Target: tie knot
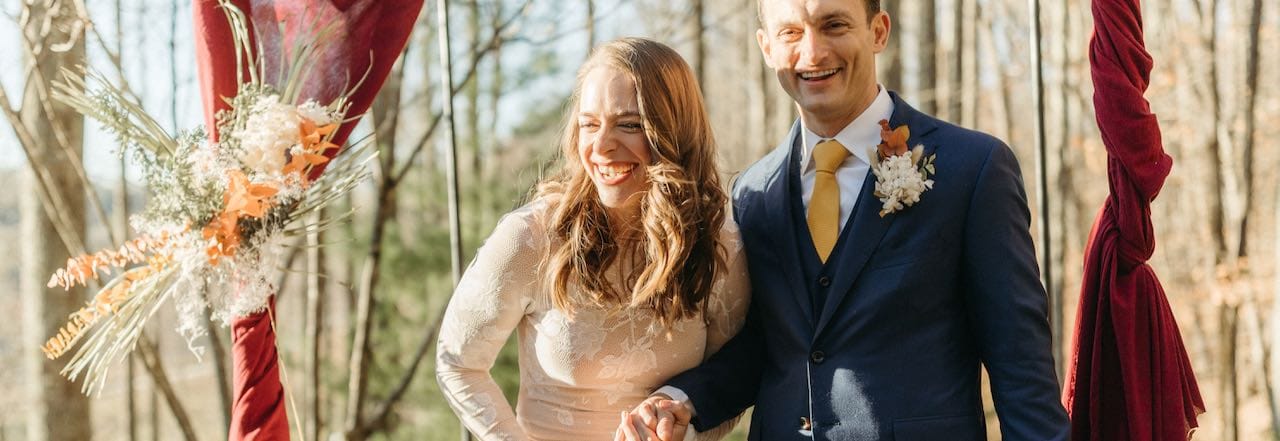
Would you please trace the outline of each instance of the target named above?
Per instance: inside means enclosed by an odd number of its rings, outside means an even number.
[[[849,151],[844,146],[834,139],[830,139],[818,143],[815,147],[813,154],[815,160],[817,171],[822,172],[833,173],[844,161],[849,156]]]

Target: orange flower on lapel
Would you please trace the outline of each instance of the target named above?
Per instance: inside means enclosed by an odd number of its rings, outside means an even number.
[[[910,150],[907,144],[910,134],[909,126],[904,125],[891,129],[888,120],[880,120],[882,142],[877,147],[880,158],[886,158],[892,156],[900,155]]]
[[[874,195],[883,203],[878,216],[883,217],[911,206],[918,202],[924,192],[932,189],[934,182],[931,178],[935,172],[934,162],[936,154],[925,156],[923,144],[911,149],[907,144],[911,132],[906,125],[891,128],[887,120],[880,120],[882,142],[875,148],[868,148],[868,153],[871,160],[870,168],[876,179],[874,190]]]

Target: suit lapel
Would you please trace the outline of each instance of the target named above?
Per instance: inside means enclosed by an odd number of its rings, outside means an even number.
[[[800,245],[796,241],[795,229],[808,227],[794,224],[790,200],[791,196],[788,186],[790,175],[796,172],[793,168],[798,137],[799,123],[795,122],[785,142],[778,148],[786,148],[788,153],[774,174],[764,193],[764,211],[766,230],[761,232],[772,241],[778,256],[781,270],[790,287],[794,287],[789,294],[796,302],[808,320],[811,330],[813,322],[813,312],[801,267]]]
[[[846,228],[852,228],[843,243],[837,244],[842,248],[841,267],[834,270],[831,288],[814,332],[815,340],[832,319],[841,303],[849,293],[884,236],[898,215],[893,213],[880,218],[879,214],[882,204],[874,195],[876,177],[869,169],[859,194],[856,209]],[[905,124],[911,129],[911,135],[907,144],[913,146],[922,143],[924,138],[937,127],[934,121],[910,107],[895,92],[889,92],[895,107],[889,123],[893,128]]]

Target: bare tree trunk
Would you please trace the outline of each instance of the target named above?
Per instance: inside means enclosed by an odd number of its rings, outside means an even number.
[[[1220,21],[1218,16],[1220,5],[1218,0],[1208,0],[1202,3],[1201,19],[1207,29],[1205,40],[1208,72],[1207,91],[1209,118],[1215,133],[1210,137],[1209,143],[1212,165],[1208,168],[1212,178],[1212,195],[1210,199],[1210,225],[1215,259],[1211,274],[1227,272],[1225,280],[1229,281],[1235,270],[1235,254],[1228,249],[1229,228],[1234,227],[1232,220],[1233,201],[1237,196],[1230,139],[1223,116],[1224,106],[1219,89],[1219,70],[1217,56]],[[1220,349],[1218,368],[1220,397],[1223,420],[1221,440],[1234,441],[1238,438],[1239,410],[1237,363],[1237,345],[1239,302],[1233,292],[1218,296]],[[1218,286],[1219,291],[1227,286]]]
[[[221,405],[223,420],[223,436],[230,429],[231,421],[231,386],[229,382],[231,375],[228,369],[228,356],[221,337],[222,330],[213,322],[210,310],[206,309],[202,315],[212,354],[209,362],[213,365],[218,387],[218,395]]]
[[[323,285],[319,274],[322,268],[323,257],[320,246],[322,232],[312,232],[306,236],[307,253],[306,304],[304,343],[304,364],[307,395],[304,412],[304,439],[316,440],[320,438],[321,431],[320,402],[321,387],[320,376],[320,347],[323,312]]]
[[[980,86],[977,69],[977,60],[980,55],[977,32],[978,10],[978,0],[959,0],[962,5],[961,31],[962,52],[967,52],[961,59],[960,121],[963,127],[972,128],[976,127],[979,98],[978,90]]]
[[[25,176],[20,209],[23,240],[20,279],[24,321],[23,348],[38,348],[47,338],[56,334],[68,315],[84,303],[83,289],[66,290],[46,288],[45,282],[76,250],[69,249],[54,222],[59,222],[67,234],[84,235],[85,192],[75,172],[77,157],[83,146],[83,117],[64,105],[42,101],[42,80],[56,78],[60,66],[72,66],[84,62],[83,33],[71,25],[80,19],[71,5],[53,2],[26,2],[20,29],[33,50],[27,54],[26,63],[31,67],[23,94],[19,125],[32,137],[27,146],[32,168]],[[91,439],[89,399],[79,392],[79,386],[58,374],[64,362],[45,359],[39,352],[27,351],[23,361],[28,380],[26,440],[52,440]],[[61,199],[70,212],[51,212],[38,195],[43,184],[47,197]],[[54,51],[52,45],[73,42],[65,51]],[[8,109],[7,99],[0,103]]]
[[[899,24],[908,21],[907,17],[900,14],[905,11],[898,0],[881,4],[883,9],[891,18],[891,29],[886,48],[883,52],[880,60],[883,70],[879,77],[882,84],[889,89],[906,92],[903,82],[904,69],[903,62],[903,50],[904,28]]]
[[[1247,261],[1249,253],[1248,226],[1254,200],[1252,189],[1254,178],[1254,163],[1258,159],[1254,157],[1256,118],[1256,105],[1260,58],[1260,34],[1262,10],[1262,0],[1254,0],[1250,9],[1245,74],[1245,79],[1242,92],[1242,116],[1244,123],[1241,140],[1243,176],[1242,189],[1243,207],[1239,224],[1239,238],[1237,248],[1237,255],[1242,264]],[[1272,366],[1269,359],[1265,330],[1262,328],[1260,308],[1253,286],[1246,281],[1247,289],[1251,294],[1247,298],[1250,303],[1250,316],[1254,356],[1260,363],[1262,375],[1260,380],[1269,405],[1273,438],[1280,439],[1280,405],[1277,401],[1274,386],[1268,374]]]
[[[1280,277],[1274,277],[1272,306],[1269,323],[1269,341],[1273,344],[1280,341]],[[1280,402],[1280,391],[1272,389],[1268,397],[1271,408],[1272,425],[1271,429],[1274,439],[1280,439],[1280,414],[1275,403]],[[1270,384],[1280,384],[1280,350],[1273,349],[1269,356],[1270,365],[1271,369],[1265,373],[1268,377]],[[1273,261],[1276,267],[1276,274],[1280,274],[1280,247],[1275,247]],[[1280,219],[1280,191],[1276,195],[1275,213],[1273,219]],[[1280,237],[1280,222],[1275,222],[1274,237]]]
[[[129,201],[127,173],[127,160],[123,154],[119,160],[120,172],[118,178],[116,191],[113,201],[114,227],[116,231],[116,237],[126,241],[129,239]],[[135,355],[131,353],[126,359],[126,375],[128,432],[130,441],[139,441],[138,429],[137,376],[135,365]],[[124,29],[122,0],[114,0],[114,14],[116,55],[119,60],[123,60],[124,54]],[[121,69],[118,73],[123,81],[126,73]]]
[[[1219,309],[1220,359],[1218,364],[1222,367],[1219,398],[1223,404],[1223,419],[1222,433],[1220,439],[1224,441],[1238,441],[1238,375],[1236,367],[1237,357],[1238,326],[1239,306],[1226,301]]]
[[[149,370],[159,386],[156,390],[165,398],[174,414],[175,420],[186,441],[193,441],[197,439],[189,419],[182,410],[177,394],[169,385],[167,375],[159,361],[158,348],[144,336],[137,342],[137,349],[145,367]],[[159,438],[158,424],[156,426],[154,435]],[[153,423],[158,423],[157,417],[153,414]],[[78,439],[89,439],[87,438],[74,438]]]
[[[586,0],[586,18],[585,22],[586,42],[587,44],[584,59],[590,57],[591,53],[594,48],[596,43],[595,20],[595,0]]]
[[[356,315],[355,332],[349,366],[350,377],[348,387],[346,426],[346,435],[348,440],[363,440],[367,435],[363,422],[363,411],[367,397],[368,371],[369,359],[372,355],[369,341],[372,330],[372,313],[375,301],[374,296],[380,276],[383,240],[389,214],[388,206],[395,203],[390,197],[394,186],[391,174],[392,167],[388,167],[380,184],[368,254],[365,259],[364,268],[361,275]]]
[[[480,87],[481,79],[480,75],[474,75],[465,86],[466,111],[465,116],[465,134],[462,138],[469,146],[470,158],[467,177],[474,180],[481,175],[482,163],[482,136],[479,129],[480,110],[479,105]],[[468,33],[473,53],[479,50],[481,42],[482,25],[480,19],[481,13],[477,0],[469,0],[467,3],[469,7]],[[479,185],[467,185],[474,190]],[[476,180],[471,183],[478,183]]]
[[[1225,180],[1223,168],[1223,158],[1219,137],[1211,136],[1209,143],[1211,159],[1215,165],[1208,168],[1211,178],[1210,188],[1214,189],[1214,196],[1210,198],[1210,234],[1214,245],[1215,263],[1221,264],[1227,255],[1225,229],[1225,212],[1227,206],[1224,199]],[[1201,20],[1207,23],[1202,26],[1207,29],[1205,39],[1208,83],[1206,93],[1208,101],[1209,120],[1215,127],[1222,125],[1219,94],[1217,90],[1218,84],[1218,64],[1215,58],[1218,26],[1215,18],[1218,0],[1206,0],[1203,4],[1207,5],[1201,13]]]
[[[938,116],[944,120],[958,123],[962,113],[959,92],[962,80],[962,67],[965,58],[969,56],[965,52],[963,28],[961,21],[966,0],[947,0],[946,15],[939,17],[938,22],[948,24],[943,30],[949,32],[949,38],[943,38],[937,46],[936,63],[943,75],[938,79],[937,92],[939,105]]]
[[[1011,134],[1012,125],[1010,107],[1010,94],[1006,85],[1006,72],[1001,68],[992,73],[993,82],[989,96],[992,107],[992,119],[1000,125],[993,135],[1007,140]],[[990,27],[990,22],[984,13],[983,26],[979,26],[979,39],[981,46],[980,53],[986,61],[982,65],[989,66],[1001,66],[996,55],[992,33]]]
[[[170,67],[170,89],[169,87],[171,127],[176,134],[179,126],[177,115],[177,93],[178,89],[177,68],[178,64],[177,59],[177,25],[179,18],[179,1],[172,1],[170,15],[170,37],[169,41]],[[223,403],[229,408],[230,403],[228,401]]]
[[[699,83],[705,86],[706,82],[706,74],[705,70],[706,58],[706,11],[704,0],[692,0],[690,22],[693,32],[693,54],[691,62],[691,66]]]
[[[157,386],[159,381],[153,381],[153,385],[150,396],[151,397],[150,406],[149,422],[151,429],[150,441],[159,441],[162,439],[161,432],[160,417],[159,419],[160,411],[161,389]],[[144,368],[147,367],[146,363],[139,354],[138,360],[143,363]]]
[[[937,109],[936,91],[937,73],[935,53],[937,34],[935,26],[936,11],[934,0],[913,0],[903,2],[902,13],[904,19],[898,22],[900,31],[904,87],[904,94],[915,107],[927,114],[934,114]]]
[[[495,156],[499,155],[498,134],[498,117],[501,113],[499,106],[503,91],[502,53],[503,45],[500,40],[496,47],[492,50],[490,64],[489,107],[486,133],[490,135],[488,146],[488,154]],[[497,210],[492,209],[495,205],[495,191],[480,191],[480,220],[479,225],[491,225],[496,223]],[[480,179],[483,184],[482,188],[490,188],[495,179],[496,161],[491,160],[486,162],[488,166],[481,169]],[[502,2],[497,2],[494,6],[491,23],[492,29],[500,26],[504,11]],[[509,207],[502,207],[503,211]]]

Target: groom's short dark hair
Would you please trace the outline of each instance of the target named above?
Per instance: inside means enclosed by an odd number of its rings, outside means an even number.
[[[864,3],[866,11],[866,18],[869,23],[881,10],[881,0],[862,0]],[[762,2],[765,0],[756,0],[757,8],[757,19],[759,25],[762,29],[765,25],[762,12]]]

